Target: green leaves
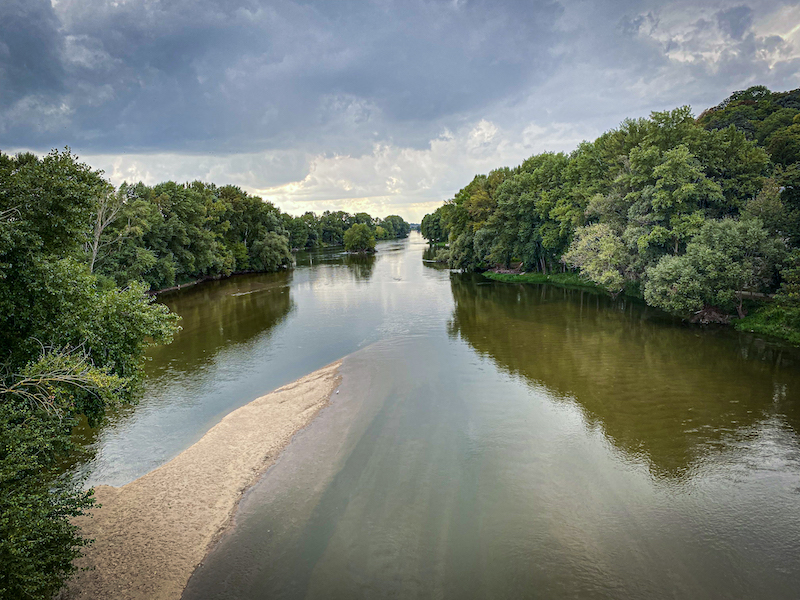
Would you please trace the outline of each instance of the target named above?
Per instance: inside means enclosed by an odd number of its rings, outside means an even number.
[[[679,315],[686,316],[708,306],[717,307],[728,311],[736,309],[743,318],[742,300],[744,293],[760,291],[773,277],[775,266],[783,255],[784,247],[780,241],[770,238],[759,219],[742,220],[725,219],[707,222],[687,246],[686,253],[680,256],[665,256],[653,267],[648,270],[645,288],[645,300],[650,304]]]
[[[79,483],[57,473],[57,464],[73,447],[70,435],[79,414],[86,414],[92,423],[103,417],[106,407],[129,397],[130,380],[112,373],[111,369],[96,366],[83,348],[43,348],[40,356],[26,365],[16,374],[7,374],[0,382],[0,565],[0,599],[32,598],[50,599],[75,570],[73,561],[89,541],[81,538],[70,518],[81,514],[93,504],[92,492],[80,490]]]
[[[368,225],[361,223],[356,223],[344,233],[344,243],[346,251],[357,252],[364,252],[373,251],[376,243],[374,234]]]
[[[69,435],[79,416],[85,416],[92,425],[100,421],[109,406],[134,399],[146,346],[171,340],[178,318],[147,294],[148,285],[137,281],[121,289],[91,272],[84,245],[96,230],[100,198],[107,198],[108,185],[99,175],[80,163],[68,152],[54,152],[40,160],[29,154],[12,158],[0,153],[0,357],[0,581],[0,599],[51,598],[73,571],[72,561],[86,543],[69,520],[92,505],[91,492],[81,492],[79,484],[59,475],[55,467],[75,450]],[[143,272],[161,261],[153,253],[132,247]],[[137,225],[129,229],[139,236],[153,229]]]
[[[577,230],[572,244],[567,252],[563,255],[563,260],[572,266],[581,269],[581,272],[594,282],[608,290],[612,295],[616,296],[623,290],[629,265],[631,260],[625,244],[607,224],[595,224]]]
[[[450,267],[477,271],[522,261],[523,270],[546,272],[563,261],[615,295],[623,289],[647,291],[646,302],[685,317],[709,305],[743,314],[744,294],[774,291],[782,278],[776,266],[786,248],[800,244],[800,141],[800,90],[779,93],[757,86],[736,94],[695,120],[689,106],[651,114],[649,119],[628,120],[591,142],[583,142],[569,156],[545,153],[529,157],[516,169],[499,169],[476,177],[434,213],[423,218],[422,232],[430,241],[447,240]],[[784,316],[795,310],[780,304]]]

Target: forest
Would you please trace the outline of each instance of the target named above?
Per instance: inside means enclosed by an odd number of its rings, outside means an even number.
[[[398,215],[379,220],[364,213],[327,212],[294,217],[232,185],[220,187],[204,183],[112,186],[101,173],[80,162],[68,149],[39,157],[29,153],[0,156],[0,560],[0,599],[51,598],[75,570],[73,561],[90,541],[82,538],[70,518],[84,513],[93,506],[92,490],[85,491],[63,468],[81,451],[71,436],[72,429],[83,417],[92,425],[100,424],[109,408],[136,401],[141,389],[144,352],[151,345],[169,342],[178,327],[178,317],[156,302],[152,292],[178,284],[245,271],[272,271],[292,267],[292,249],[343,244],[346,232],[354,225],[367,240],[407,237],[410,226]]]
[[[411,226],[396,214],[381,219],[362,213],[351,214],[343,211],[326,211],[320,215],[310,212],[296,217],[282,212],[272,204],[231,185],[221,187],[196,181],[187,185],[168,182],[150,187],[140,183],[132,186],[124,184],[115,190],[109,186],[98,197],[97,215],[88,245],[89,268],[121,285],[133,280],[145,281],[153,291],[197,280],[253,271],[268,272],[291,267],[293,251],[325,246],[342,246],[345,242],[345,233],[355,225],[365,225],[373,241],[408,237]]]
[[[650,118],[630,119],[591,142],[583,142],[571,153],[543,153],[531,157],[515,168],[500,168],[477,177],[434,212],[423,217],[421,235],[439,248],[435,258],[455,269],[482,271],[495,279],[534,282],[548,281],[597,286],[613,296],[626,294],[693,322],[733,322],[738,329],[774,335],[800,345],[800,90],[773,92],[760,85],[732,94],[727,100],[695,117],[689,106],[651,114]]]

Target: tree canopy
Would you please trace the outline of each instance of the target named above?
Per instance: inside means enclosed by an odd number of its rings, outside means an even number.
[[[134,400],[146,346],[169,341],[176,327],[176,317],[146,293],[148,286],[140,281],[121,287],[91,272],[91,251],[98,211],[110,192],[102,177],[68,152],[53,152],[40,159],[27,153],[12,157],[0,153],[0,391],[0,565],[0,598],[51,598],[75,569],[71,563],[85,543],[68,519],[92,506],[92,494],[81,490],[77,483],[58,475],[57,466],[73,448],[70,432],[80,415],[97,424],[109,405]]]
[[[376,242],[375,236],[369,226],[363,223],[356,223],[345,232],[344,237],[344,246],[347,251],[356,252],[367,252],[374,251]]]
[[[116,188],[67,150],[55,151],[41,158],[29,153],[0,156],[0,467],[0,599],[51,598],[74,571],[73,561],[86,543],[70,520],[93,506],[92,493],[58,472],[59,466],[78,449],[69,434],[80,417],[95,425],[102,421],[109,406],[137,400],[144,353],[148,345],[168,342],[177,328],[177,318],[149,292],[207,277],[218,277],[244,271],[273,271],[292,267],[292,249],[347,244],[350,249],[374,249],[376,230],[384,240],[408,235],[409,225],[395,214],[382,220],[363,213],[328,212],[294,217],[234,186],[218,186],[201,182],[122,185]]]
[[[646,119],[630,119],[591,142],[584,142],[569,154],[544,153],[530,157],[514,169],[502,168],[477,177],[422,221],[421,232],[431,243],[448,242],[446,256],[451,268],[479,271],[521,263],[522,270],[544,272],[573,269],[613,294],[624,292],[642,297],[646,302],[685,317],[709,305],[744,316],[747,310],[744,299],[774,292],[790,277],[783,257],[800,245],[800,157],[794,136],[800,128],[800,90],[774,93],[759,85],[734,95],[695,119],[689,107],[653,113]],[[782,314],[789,314],[788,296],[784,296]]]

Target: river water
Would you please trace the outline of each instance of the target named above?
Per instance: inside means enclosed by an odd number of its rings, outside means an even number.
[[[425,245],[417,233],[408,240],[382,243],[376,258],[349,257],[336,250],[300,255],[292,273],[245,276],[202,285],[162,299],[183,317],[183,330],[172,345],[151,351],[146,395],[139,407],[119,413],[102,431],[88,433],[98,453],[82,470],[90,483],[121,485],[153,469],[193,443],[225,414],[258,396],[346,355],[340,392],[242,500],[234,524],[190,580],[185,599],[345,598],[798,598],[800,574],[800,355],[793,349],[731,330],[690,328],[638,303],[545,286],[500,284],[476,276],[456,274],[421,261]]]

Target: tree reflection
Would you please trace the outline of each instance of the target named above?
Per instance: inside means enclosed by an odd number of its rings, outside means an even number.
[[[449,327],[451,336],[460,336],[481,354],[489,357],[502,369],[543,385],[557,396],[580,406],[590,424],[600,424],[608,438],[618,447],[631,454],[647,456],[655,475],[684,476],[711,448],[727,446],[730,436],[754,435],[760,422],[776,417],[797,432],[800,419],[794,397],[800,390],[798,352],[729,330],[703,330],[678,324],[659,312],[629,300],[613,300],[587,292],[545,286],[488,284],[479,277],[452,275],[451,284],[455,307]]]
[[[345,254],[343,260],[343,265],[344,263],[357,281],[367,281],[372,277],[376,259],[375,254],[362,254]]]
[[[290,293],[291,271],[278,273],[237,276],[229,279],[207,283],[162,297],[161,300],[182,317],[181,329],[169,347],[154,347],[148,354],[152,359],[147,368],[148,377],[158,376],[165,369],[174,369],[180,372],[191,372],[211,360],[220,351],[230,346],[248,342],[253,339],[268,334],[287,317],[293,306]]]

